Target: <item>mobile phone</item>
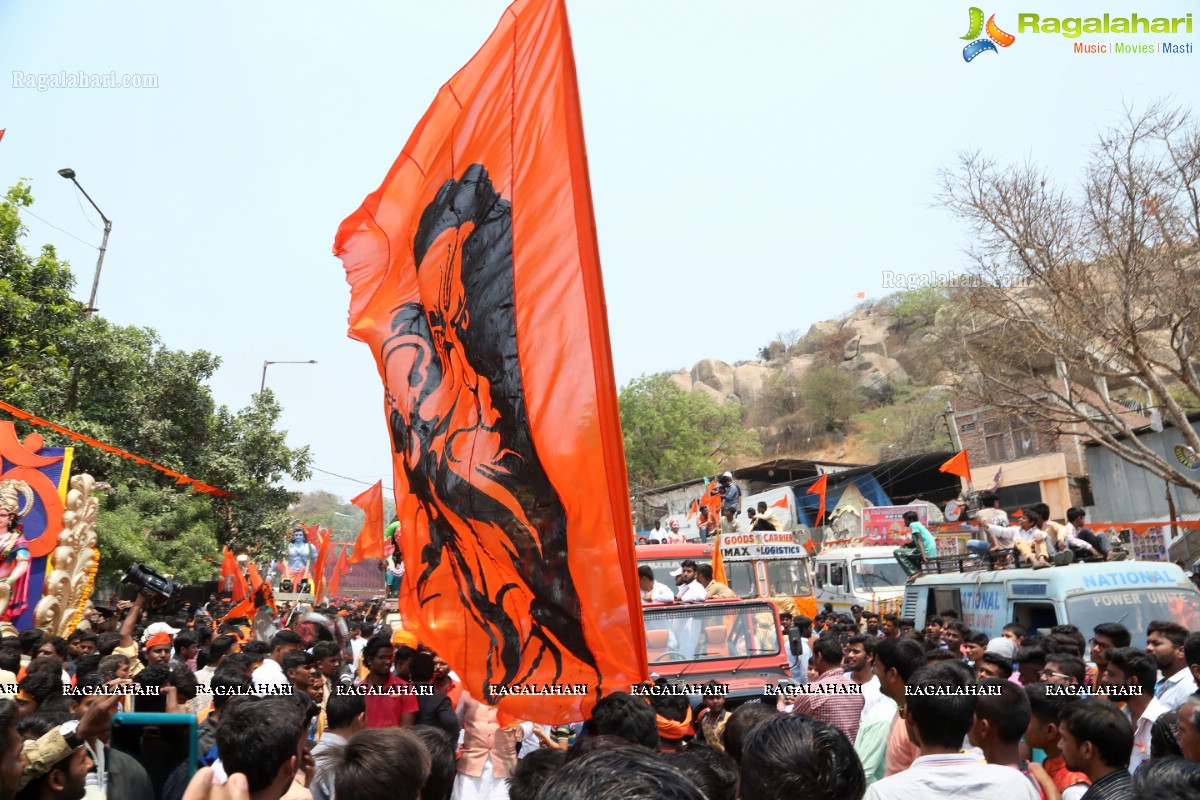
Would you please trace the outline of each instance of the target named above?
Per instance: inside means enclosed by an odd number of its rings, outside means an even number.
[[[155,797],[160,797],[169,778],[178,770],[182,770],[189,779],[196,771],[199,757],[198,748],[198,735],[195,716],[187,714],[147,713],[116,713],[110,724],[109,745],[131,756],[144,766],[150,777]]]

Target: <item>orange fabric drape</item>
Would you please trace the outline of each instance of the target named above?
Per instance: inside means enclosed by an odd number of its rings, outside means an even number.
[[[368,558],[383,559],[383,524],[382,481],[378,481],[373,486],[354,498],[351,502],[363,510],[366,516],[357,536],[353,553],[349,560],[350,564],[360,563]]]
[[[817,515],[814,521],[814,527],[819,526],[822,522],[825,512],[827,484],[827,474],[822,474],[818,480],[807,489],[806,494],[819,494],[819,507]]]
[[[971,472],[968,458],[966,450],[962,450],[939,467],[939,472],[944,472],[953,474],[969,482],[971,479]]]
[[[343,545],[339,555],[330,580],[328,595],[330,597],[336,597],[340,584],[340,579],[343,574],[348,573],[349,569],[346,559],[346,547]]]
[[[232,596],[232,601],[235,605],[248,597],[249,593],[245,580],[238,565],[236,557],[227,545],[224,549],[221,571],[221,581],[222,591],[229,591]]]
[[[322,535],[318,531],[318,555],[315,562],[313,579],[314,585],[314,595],[318,603],[321,602],[326,585],[325,576],[325,568],[331,543],[331,531],[326,530]]]
[[[395,494],[407,575],[400,592],[404,621],[458,670],[468,692],[517,718],[553,724],[586,718],[603,690],[627,689],[648,675],[630,520],[630,505],[573,58],[564,0],[516,0],[478,53],[440,91],[380,186],[340,227],[334,244],[351,284],[350,334],[370,346],[385,386],[384,409],[393,451]],[[587,685],[584,697],[489,696],[487,684],[519,681]]]

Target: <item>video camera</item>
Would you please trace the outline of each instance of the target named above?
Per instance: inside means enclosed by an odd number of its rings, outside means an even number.
[[[138,592],[151,598],[157,598],[166,601],[182,589],[181,585],[163,576],[149,566],[142,564],[133,564],[127,570],[121,581],[134,587]]]

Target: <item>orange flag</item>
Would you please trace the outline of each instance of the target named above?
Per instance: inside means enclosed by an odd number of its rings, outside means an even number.
[[[721,541],[721,537],[719,533],[714,542],[713,555],[711,564],[713,572],[713,580],[728,585],[728,580],[724,566]]]
[[[456,668],[472,695],[514,717],[552,725],[585,718],[602,692],[624,689],[648,676],[626,474],[576,80],[564,0],[516,0],[478,53],[440,91],[381,185],[340,227],[334,244],[351,284],[350,335],[370,345],[385,385],[385,415],[392,440],[396,502],[409,581],[400,601],[406,624]],[[491,684],[586,684],[585,697],[495,696]]]
[[[224,549],[221,571],[221,593],[230,593],[232,597],[232,602],[236,604],[247,598],[249,594],[245,581],[238,566],[236,557],[227,545]]]
[[[865,299],[866,294],[865,291],[860,291],[855,294],[855,298],[860,299]]]
[[[710,482],[702,502],[709,508],[710,516],[711,520],[718,523],[721,518],[721,512],[722,498],[717,492],[717,479],[715,476]]]
[[[383,523],[382,480],[350,501],[364,511],[365,518],[356,539],[353,555],[348,559],[351,564],[360,563],[368,558],[383,559]]]
[[[787,509],[789,507],[788,498],[786,494],[778,500],[770,504],[770,507],[775,508]]]
[[[827,474],[822,474],[818,480],[807,489],[806,494],[819,494],[819,507],[817,515],[814,521],[814,527],[820,525],[825,513],[827,478]]]
[[[939,467],[939,472],[944,472],[956,475],[970,483],[971,477],[971,472],[966,449],[964,449],[948,460]]]
[[[313,579],[314,589],[314,596],[318,604],[322,599],[325,586],[325,566],[331,542],[330,532],[326,531],[322,538],[319,534],[320,543],[318,547],[318,554],[315,562]]]
[[[349,572],[349,566],[346,560],[346,546],[343,546],[340,553],[331,577],[328,594],[329,597],[336,597],[340,583],[340,579],[342,575]]]

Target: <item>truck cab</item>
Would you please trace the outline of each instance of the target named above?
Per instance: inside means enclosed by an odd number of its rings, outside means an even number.
[[[868,611],[899,614],[907,575],[894,557],[895,547],[881,546],[852,546],[826,549],[813,559],[815,596],[818,607],[828,603],[838,612],[847,613],[854,604]]]
[[[698,603],[654,604],[643,607],[649,669],[655,675],[673,682],[701,685],[713,680],[728,687],[727,705],[731,707],[749,700],[762,700],[767,684],[777,685],[781,680],[789,680],[786,656],[782,649],[779,618],[775,605],[764,600],[750,601],[729,600]],[[691,698],[695,706],[701,699],[698,693]]]
[[[1032,632],[1063,624],[1075,624],[1087,637],[1100,622],[1119,622],[1132,633],[1132,646],[1139,649],[1146,647],[1146,628],[1152,620],[1173,620],[1192,630],[1200,629],[1200,594],[1177,565],[1160,562],[1121,561],[1073,564],[1045,569],[1005,569],[990,571],[965,571],[922,575],[904,589],[903,616],[913,618],[920,628],[935,614],[954,609],[969,628],[998,638],[1007,623],[1016,621]]]

